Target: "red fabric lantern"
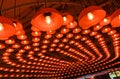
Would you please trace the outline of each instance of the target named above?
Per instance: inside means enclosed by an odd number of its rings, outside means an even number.
[[[34,16],[31,22],[33,26],[34,26],[40,29],[40,31],[46,31],[55,30],[59,28],[60,28],[63,23],[63,19],[60,13],[56,10],[52,8],[43,8],[45,9],[41,9],[36,15],[37,16]]]
[[[11,20],[2,16],[0,16],[0,40],[3,40],[9,38],[9,37],[14,35],[16,32],[16,31]]]
[[[92,26],[96,25],[97,24],[106,16],[106,12],[100,7],[96,6],[92,6],[90,7],[89,7],[83,10],[80,14],[78,18],[79,26],[83,28],[83,29],[87,29],[91,27]]]
[[[63,25],[66,25],[73,21],[73,19],[72,15],[71,15],[68,13],[64,13],[62,14],[63,20]]]
[[[120,25],[120,9],[116,10],[111,16],[111,24],[113,28],[119,27]]]

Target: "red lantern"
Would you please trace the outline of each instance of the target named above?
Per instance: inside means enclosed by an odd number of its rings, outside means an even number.
[[[116,10],[111,16],[111,24],[113,28],[119,27],[120,25],[120,9]]]
[[[73,21],[73,19],[72,15],[71,15],[68,13],[64,13],[62,14],[63,20],[63,25],[66,25]]]
[[[36,17],[35,15],[31,22],[33,26],[38,27],[36,28],[40,29],[40,31],[45,31],[56,30],[60,28],[63,23],[63,19],[60,13],[56,10],[52,8],[43,8],[45,9],[41,9],[36,15]]]
[[[80,14],[78,18],[79,26],[83,28],[83,29],[87,29],[91,27],[92,26],[96,25],[97,24],[106,16],[106,12],[100,7],[96,6],[92,6],[90,7],[89,7],[83,10]]]
[[[16,33],[16,31],[11,20],[7,18],[0,16],[0,40],[3,40],[12,36]]]

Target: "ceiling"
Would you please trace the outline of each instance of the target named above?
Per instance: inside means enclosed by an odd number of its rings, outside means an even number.
[[[60,32],[66,27],[64,26],[57,30],[52,34],[50,34],[50,35],[45,32],[40,32],[39,38],[37,35],[36,37],[40,39],[39,44],[41,45],[37,46],[33,46],[34,41],[33,43],[32,39],[34,38],[31,33],[32,33],[31,26],[31,20],[32,18],[40,9],[49,7],[57,9],[60,13],[66,12],[70,13],[74,18],[76,22],[81,11],[85,8],[90,6],[95,5],[102,7],[106,12],[108,17],[110,15],[116,10],[120,7],[120,1],[118,0],[66,0],[0,0],[1,6],[1,14],[6,17],[11,18],[17,19],[21,21],[29,42],[28,44],[21,44],[21,40],[18,40],[16,36],[13,36],[9,39],[13,39],[16,43],[20,44],[20,48],[16,49],[13,50],[15,51],[10,52],[9,55],[4,55],[8,48],[11,48],[12,46],[11,44],[9,45],[4,42],[6,41],[0,40],[0,44],[1,43],[5,44],[6,48],[2,49],[0,49],[0,77],[15,77],[13,76],[20,77],[31,77],[52,78],[71,78],[69,77],[75,78],[84,75],[93,73],[112,68],[118,68],[120,64],[119,51],[117,54],[114,50],[114,44],[113,46],[114,41],[109,34],[100,32],[103,30],[96,31],[98,32],[98,36],[101,35],[104,40],[104,45],[108,48],[104,49],[103,50],[102,46],[97,38],[97,35],[96,37],[92,36],[89,35],[91,34],[86,34],[82,33],[86,30],[81,30],[81,27],[78,26],[73,29],[67,29],[68,31],[67,33],[63,33],[61,38],[57,38],[57,35],[62,33]],[[21,53],[17,51],[23,51],[26,45],[32,46],[30,50],[25,49],[25,51]],[[116,33],[120,34],[120,27],[116,28],[113,29],[117,32]],[[9,56],[9,60],[12,62],[4,61],[5,56]],[[50,38],[45,39],[48,34]],[[48,41],[50,43],[44,43],[44,41]],[[35,50],[35,48],[40,48],[40,50]],[[74,32],[76,29],[81,31]],[[99,59],[101,55],[102,57],[103,58]],[[92,32],[91,28],[89,30]],[[109,25],[110,27],[111,29],[111,25]],[[90,44],[91,42],[92,46]],[[110,55],[109,57],[107,56]]]

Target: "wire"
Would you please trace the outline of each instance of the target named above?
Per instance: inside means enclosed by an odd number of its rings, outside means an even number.
[[[2,10],[3,4],[3,0],[1,2],[0,11],[0,15],[2,15]]]
[[[15,0],[14,7],[14,18],[16,18],[16,0]]]
[[[44,8],[48,7],[47,6],[47,0],[45,0],[45,3]]]

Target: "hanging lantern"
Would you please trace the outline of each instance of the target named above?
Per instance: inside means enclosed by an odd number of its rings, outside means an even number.
[[[71,15],[68,13],[64,13],[62,14],[63,20],[63,25],[66,25],[73,21],[73,19],[72,15]]]
[[[12,39],[9,39],[4,41],[6,42],[4,43],[9,44],[14,44],[16,42]]]
[[[3,40],[8,38],[12,36],[16,33],[16,31],[11,20],[2,16],[0,16],[0,40]]]
[[[120,27],[120,9],[116,10],[111,16],[111,24],[113,28]]]
[[[52,8],[43,8],[45,9],[41,9],[32,20],[31,22],[33,26],[37,27],[37,28],[41,30],[39,31],[45,31],[56,30],[61,27],[61,26],[63,23],[63,19],[60,13],[56,10]]]
[[[96,6],[92,6],[90,7],[89,7],[83,10],[80,14],[78,18],[79,26],[83,28],[81,29],[86,29],[90,28],[90,27],[95,25],[99,23],[106,15],[106,12],[100,7]]]

